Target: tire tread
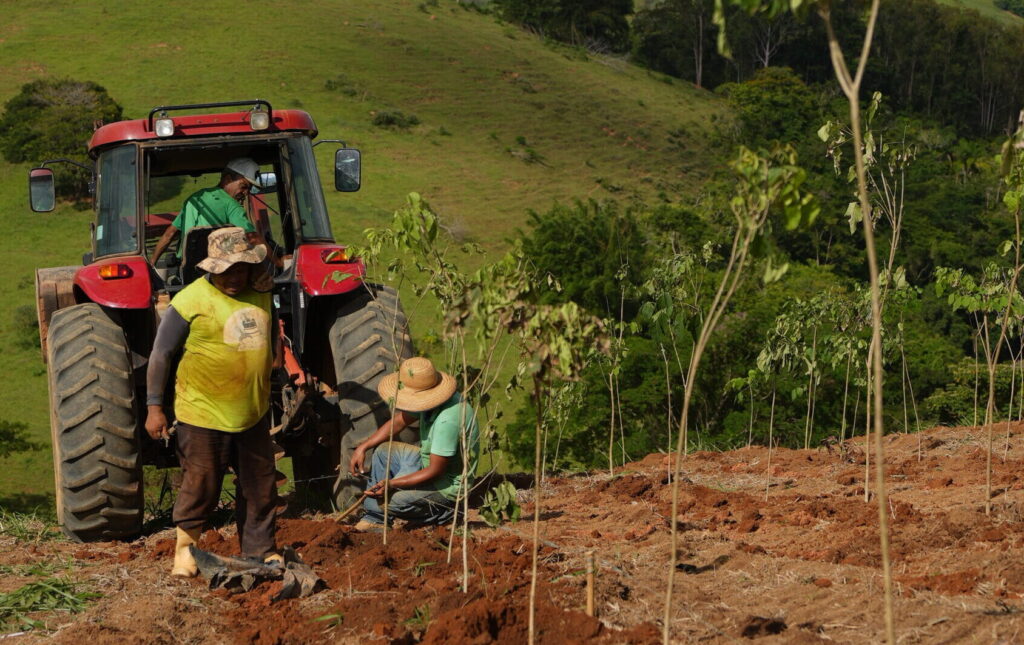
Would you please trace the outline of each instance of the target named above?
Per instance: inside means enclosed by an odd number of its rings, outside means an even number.
[[[63,531],[79,542],[133,537],[141,531],[143,505],[139,442],[136,426],[137,414],[131,362],[123,330],[99,305],[87,303],[61,309],[54,313],[48,333],[48,367],[50,382],[56,480],[58,484],[58,515]]]

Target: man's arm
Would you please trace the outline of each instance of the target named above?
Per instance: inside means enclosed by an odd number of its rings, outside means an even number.
[[[170,305],[164,315],[159,326],[147,367],[147,417],[145,425],[148,434],[155,440],[168,437],[166,416],[164,412],[164,395],[172,357],[184,344],[190,329],[189,323]]]
[[[246,233],[256,235],[256,227],[247,215],[246,208],[237,202],[229,200],[225,213],[228,223],[232,226],[236,226],[242,228]]]
[[[272,338],[272,369],[277,369],[284,367],[283,343],[282,339],[283,331],[280,321],[278,309],[271,304],[271,327],[270,327]]]
[[[403,411],[396,410],[394,416],[383,424],[371,435],[354,450],[350,463],[350,471],[354,476],[364,473],[364,459],[366,450],[377,446],[389,439],[416,420],[413,416]]]
[[[155,266],[157,262],[171,242],[179,230],[174,224],[170,224],[167,228],[157,243],[151,257],[151,264]]]
[[[446,471],[450,458],[431,453],[429,462],[427,466],[417,471],[390,480],[388,484],[389,489],[413,488],[419,485],[432,481]],[[377,497],[383,494],[384,484],[383,479],[367,490],[367,494],[372,497]]]
[[[451,459],[460,452],[461,430],[464,421],[461,416],[471,411],[467,408],[463,411],[464,404],[449,407],[439,413],[432,426],[430,452],[428,465],[417,471],[392,479],[388,486],[397,489],[415,487],[433,480],[444,473],[448,467]],[[375,486],[368,490],[368,494],[375,497],[383,494],[384,482],[378,482]]]

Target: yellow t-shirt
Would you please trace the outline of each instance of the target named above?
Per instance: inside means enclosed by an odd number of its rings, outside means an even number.
[[[175,415],[178,420],[191,425],[228,432],[241,432],[255,425],[268,411],[272,360],[271,300],[269,294],[247,290],[235,297],[224,294],[204,277],[188,285],[173,298],[171,305],[189,324],[189,331],[176,375]]]

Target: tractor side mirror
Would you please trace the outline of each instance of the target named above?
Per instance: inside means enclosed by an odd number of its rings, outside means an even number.
[[[341,148],[336,151],[335,158],[335,189],[342,192],[354,192],[360,190],[361,182],[360,164],[361,162],[360,151],[356,149],[345,148]]]
[[[30,170],[29,181],[30,207],[35,212],[49,212],[54,210],[55,206],[55,191],[53,171],[47,168],[35,168]]]
[[[277,180],[275,172],[260,172],[259,177],[260,187],[253,186],[251,190],[252,194],[262,194],[277,193]]]

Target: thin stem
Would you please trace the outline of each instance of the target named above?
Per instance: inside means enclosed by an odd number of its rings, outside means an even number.
[[[541,450],[543,417],[542,404],[542,389],[544,384],[539,376],[534,376],[534,400],[536,408],[534,481],[534,504],[532,546],[531,581],[529,597],[529,604],[528,639],[529,645],[534,645],[536,641],[535,619],[536,609],[537,574],[539,549],[539,530],[541,499]]]
[[[614,450],[615,428],[616,414],[613,373],[609,371],[608,378],[608,383],[610,402],[610,410],[611,416],[609,430],[608,453],[608,462],[609,476],[614,477]]]
[[[748,438],[747,447],[750,448],[752,444],[752,440],[754,419],[754,394],[752,384],[752,378],[748,380],[748,387],[750,398],[750,417],[748,429]]]
[[[865,36],[855,77],[851,79],[840,45],[833,28],[827,6],[822,12],[828,36],[830,54],[835,73],[849,102],[857,182],[871,290],[872,338],[869,353],[872,362],[874,419],[876,458],[876,493],[878,504],[880,541],[885,592],[885,631],[889,645],[896,645],[888,519],[888,498],[885,482],[883,403],[882,324],[878,261],[871,221],[871,208],[867,188],[862,139],[860,105],[859,101],[860,85],[869,55],[879,8],[879,0],[872,0]]]
[[[682,464],[686,451],[687,431],[692,388],[702,355],[711,334],[716,327],[726,307],[742,278],[748,255],[749,248],[760,225],[746,227],[739,221],[728,262],[695,344],[688,369],[680,425],[672,485],[670,557],[663,618],[663,645],[670,644],[672,598],[678,543],[679,482]]]
[[[667,423],[666,428],[668,437],[667,444],[667,452],[671,454],[672,438],[672,414],[671,383],[669,363],[663,344],[661,350],[665,367],[667,403]]]
[[[851,365],[853,356],[851,352],[848,356],[848,360],[844,382],[844,390],[842,414],[840,443],[841,442],[845,441],[846,426],[847,420],[847,410]]]
[[[1022,242],[1020,209],[1014,209],[1015,230],[1015,259],[1013,272],[1007,292],[1008,294],[1007,305],[1003,313],[999,336],[994,349],[986,346],[986,356],[989,366],[989,397],[986,408],[986,420],[988,439],[986,474],[986,495],[985,502],[986,516],[991,514],[991,505],[992,455],[994,424],[995,390],[995,375],[996,365],[1009,329],[1015,298],[1017,294],[1017,283],[1021,272],[1024,268],[1021,263],[1021,250]]]
[[[1011,387],[1009,399],[1010,403],[1006,419],[1006,433],[1003,460],[1004,464],[1008,456],[1010,441],[1010,426],[1012,415],[1013,402],[1015,394],[1016,376],[1016,370],[1017,362],[1016,358],[1011,349]]]
[[[773,449],[773,425],[776,396],[775,382],[773,382],[768,440],[768,453],[766,474],[765,499],[767,502],[769,495],[771,476],[771,464]]]

